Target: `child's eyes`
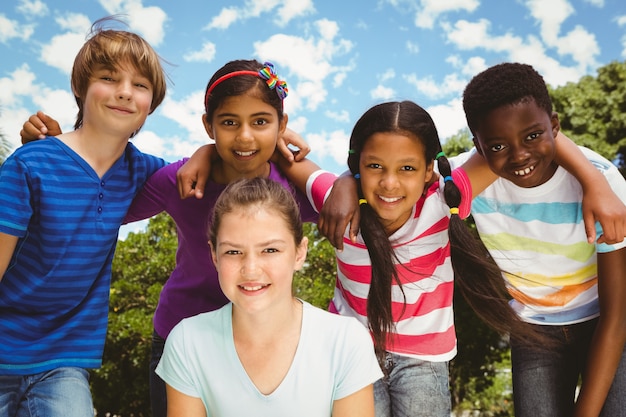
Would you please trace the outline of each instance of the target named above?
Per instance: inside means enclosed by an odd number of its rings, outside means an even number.
[[[532,140],[536,139],[537,138],[541,135],[542,132],[533,132],[527,136],[527,139]]]
[[[376,163],[372,163],[367,165],[365,165],[369,168],[376,169],[380,169],[381,167],[381,165]]]
[[[255,120],[254,123],[256,125],[262,126],[267,124],[269,122],[265,119],[257,119],[259,120]]]
[[[263,252],[268,253],[278,253],[279,251],[278,249],[274,248],[268,248],[263,251]]]
[[[415,171],[415,168],[411,166],[404,166],[399,170],[404,171]]]
[[[236,250],[227,250],[223,253],[226,255],[237,255],[241,253],[240,251]]]
[[[494,152],[498,152],[504,149],[504,145],[498,144],[496,145],[492,145],[490,148],[490,150]]]

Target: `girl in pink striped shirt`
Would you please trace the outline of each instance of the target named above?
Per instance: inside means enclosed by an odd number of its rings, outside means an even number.
[[[386,377],[375,384],[376,416],[449,416],[451,407],[448,383],[448,361],[454,357],[457,349],[452,306],[454,273],[451,255],[464,273],[463,282],[471,282],[475,276],[494,274],[499,278],[501,273],[482,245],[469,231],[462,219],[469,214],[473,188],[477,194],[495,178],[480,157],[472,159],[453,173],[441,148],[436,128],[429,114],[414,102],[404,101],[383,103],[370,109],[357,121],[350,138],[349,169],[356,180],[360,206],[360,233],[352,240],[346,232],[343,241],[343,250],[337,252],[337,282],[330,310],[343,315],[355,317],[371,331],[377,355]],[[317,170],[306,180],[307,194],[319,212],[336,178],[334,174]],[[500,301],[490,301],[489,308],[498,310],[501,322],[521,323],[512,312],[504,295]],[[441,175],[434,173],[435,158]],[[292,178],[297,184],[302,179]]]

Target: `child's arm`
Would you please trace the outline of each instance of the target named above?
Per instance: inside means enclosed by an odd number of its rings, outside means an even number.
[[[564,135],[560,131],[556,138],[557,151],[556,162],[570,172],[580,183],[583,189],[583,217],[589,243],[594,242],[596,237],[595,218],[602,224],[603,235],[598,239],[598,243],[605,243],[614,244],[622,241],[626,235],[626,207],[611,189],[604,175],[592,165],[580,150],[577,145]]]
[[[355,181],[349,174],[343,175],[336,180],[326,201],[333,201],[328,205],[324,202],[318,222],[318,228],[323,236],[327,237],[330,243],[339,250],[343,250],[343,236],[347,226],[350,225],[350,237],[354,240],[358,230],[359,217],[358,200]],[[312,174],[320,169],[318,165],[306,158],[296,163],[291,163],[280,157],[277,162],[281,170],[290,181],[303,193],[308,193],[306,188],[308,180]]]
[[[598,254],[598,291],[600,306],[600,315],[587,357],[586,366],[583,376],[583,382],[576,405],[574,416],[579,417],[598,416],[605,401],[620,361],[626,340],[626,275],[626,247],[616,251]]]
[[[0,281],[1,281],[7,269],[15,249],[18,241],[18,237],[4,233],[0,232]]]
[[[173,388],[168,384],[166,384],[167,402],[167,417],[207,417],[206,410],[202,401],[200,398],[189,396]]]
[[[374,417],[375,413],[373,387],[371,384],[358,391],[341,399],[333,401],[332,417]]]
[[[332,245],[340,251],[343,250],[343,239],[344,233],[349,222],[350,227],[349,234],[350,239],[355,242],[359,231],[360,219],[360,212],[358,200],[357,184],[350,171],[346,171],[341,176],[336,179],[330,192],[320,212],[318,223],[318,228],[321,234],[327,238]]]
[[[559,132],[556,141],[557,149],[556,162],[570,172],[580,182],[583,189],[583,218],[589,243],[594,242],[596,237],[595,220],[599,221],[603,229],[603,235],[598,239],[598,243],[616,244],[622,241],[626,235],[626,207],[612,190],[604,176],[589,161],[574,142]],[[494,173],[490,171],[486,162],[482,156],[476,152],[462,165],[471,181],[473,198],[479,194],[497,178]]]
[[[185,165],[179,169],[177,176],[177,180],[180,197],[183,199],[194,195],[198,199],[202,198],[206,183],[208,181],[212,164],[219,159],[219,155],[216,150],[214,145],[204,145],[197,150],[190,158]],[[278,153],[289,162],[300,161],[310,152],[310,148],[301,136],[287,128],[281,137],[279,137],[276,146]],[[293,145],[299,149],[295,151],[292,151],[288,145]]]

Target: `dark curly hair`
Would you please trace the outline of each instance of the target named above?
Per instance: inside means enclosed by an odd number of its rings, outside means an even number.
[[[475,76],[467,85],[463,94],[463,105],[469,130],[474,134],[479,123],[493,110],[499,107],[521,103],[527,101],[534,100],[537,105],[551,115],[553,111],[552,102],[545,82],[542,76],[530,65],[518,63],[502,63],[491,67]]]

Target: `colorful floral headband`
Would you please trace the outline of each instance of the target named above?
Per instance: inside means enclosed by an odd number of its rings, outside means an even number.
[[[259,77],[265,81],[269,88],[275,90],[280,99],[283,100],[288,96],[288,90],[287,83],[283,80],[279,79],[275,71],[273,63],[265,62],[263,68],[257,72],[258,71],[244,70],[231,72],[224,75],[217,79],[207,90],[205,97],[205,108],[208,104],[208,99],[214,88],[222,82],[230,78],[241,75],[251,75]]]

